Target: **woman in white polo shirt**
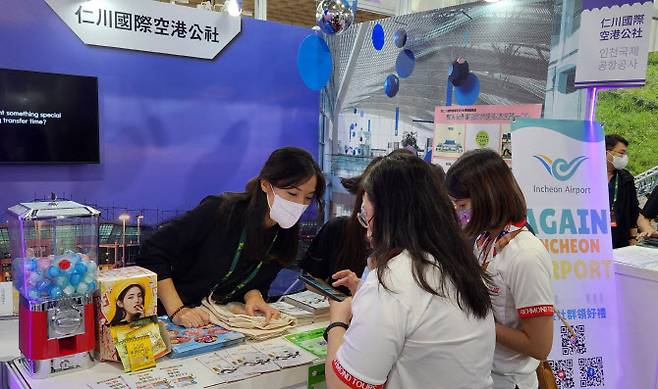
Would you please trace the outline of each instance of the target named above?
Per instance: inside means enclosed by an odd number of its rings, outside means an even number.
[[[461,389],[477,389],[492,388],[490,373],[495,342],[494,326],[488,289],[484,281],[486,274],[478,265],[462,235],[444,185],[429,165],[414,155],[398,155],[385,158],[374,167],[364,181],[365,194],[360,219],[367,231],[373,248],[370,264],[372,268],[353,298],[331,304],[330,324],[324,334],[328,337],[328,353],[325,371],[328,389],[347,388]]]
[[[538,385],[536,371],[539,361],[546,359],[551,349],[553,336],[553,311],[554,297],[551,285],[551,263],[549,255],[542,243],[526,227],[526,205],[524,197],[510,169],[498,154],[490,150],[476,150],[465,154],[453,164],[447,173],[446,184],[466,234],[475,241],[474,250],[481,266],[492,276],[492,299],[496,324],[496,346],[492,374],[495,389],[536,389]]]

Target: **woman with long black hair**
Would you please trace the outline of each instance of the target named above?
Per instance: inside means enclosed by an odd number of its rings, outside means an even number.
[[[215,303],[222,304],[234,301],[244,301],[247,314],[261,312],[269,319],[279,314],[264,301],[271,283],[282,267],[295,262],[298,246],[300,216],[311,203],[322,199],[325,187],[324,175],[309,153],[299,148],[287,147],[273,151],[257,176],[248,183],[244,192],[207,197],[194,209],[163,227],[143,244],[137,264],[158,273],[158,285],[159,312],[168,314],[174,323],[189,327],[197,327],[209,323],[208,313],[198,308],[202,299],[209,295]]]
[[[367,276],[353,299],[331,304],[329,327],[324,331],[329,343],[325,370],[328,388],[380,388],[384,385],[389,388],[484,389],[492,385],[490,372],[495,341],[494,325],[485,273],[478,265],[459,228],[453,206],[449,199],[443,183],[429,165],[414,155],[397,155],[385,158],[374,166],[363,182],[365,192],[360,217],[367,226],[367,234],[373,249],[371,264],[373,269]]]

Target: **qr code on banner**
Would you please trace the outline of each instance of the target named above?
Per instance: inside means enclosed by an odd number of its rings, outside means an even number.
[[[596,357],[594,358],[579,358],[578,362],[580,371],[580,386],[583,388],[604,386],[604,374],[602,357]]]
[[[574,338],[573,336],[566,326],[561,326],[561,337],[562,355],[566,356],[569,355],[579,354],[583,354],[587,353],[586,339],[585,334],[585,326],[581,324],[572,326],[573,329],[577,336]]]
[[[549,360],[548,362],[553,372],[556,379],[557,389],[570,389],[575,388],[575,383],[573,373],[573,362],[572,358],[567,360]]]

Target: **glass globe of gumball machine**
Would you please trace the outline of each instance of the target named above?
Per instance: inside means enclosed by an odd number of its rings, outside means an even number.
[[[53,195],[53,201],[24,203],[9,208],[9,230],[12,261],[13,282],[20,295],[19,314],[19,344],[26,370],[33,378],[45,378],[67,372],[90,368],[94,362],[92,352],[95,346],[95,323],[93,294],[97,287],[98,235],[100,211],[71,201],[56,201]]]

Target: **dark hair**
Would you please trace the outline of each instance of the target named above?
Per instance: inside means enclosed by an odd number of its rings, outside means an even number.
[[[142,294],[142,298],[145,299],[145,288],[140,284],[134,283],[129,285],[120,292],[115,303],[115,315],[110,323],[111,327],[113,325],[120,324],[124,319],[126,315],[126,309],[119,307],[118,303],[120,300],[123,304],[123,300],[129,290],[135,287],[139,288]]]
[[[490,279],[479,265],[470,247],[464,239],[457,221],[453,206],[449,198],[444,185],[429,165],[418,157],[402,154],[385,158],[377,164],[366,178],[363,187],[374,207],[372,239],[374,261],[380,284],[388,289],[384,282],[384,277],[388,261],[403,250],[407,250],[412,258],[414,279],[420,287],[431,294],[447,297],[446,283],[454,285],[458,305],[462,310],[470,312],[478,318],[484,318],[492,308],[489,292],[486,282]],[[427,271],[430,267],[440,269],[441,277],[438,288],[434,289],[427,280]]]
[[[445,182],[446,176],[446,174],[444,170],[441,165],[436,165],[432,164],[431,166],[433,170],[438,177],[441,181],[441,182]]]
[[[262,191],[260,183],[262,179],[270,182],[272,186],[283,189],[289,189],[302,184],[311,178],[315,176],[317,181],[314,199],[319,205],[318,214],[323,212],[322,201],[325,189],[325,181],[322,171],[311,155],[305,150],[294,147],[283,147],[272,152],[262,168],[258,176],[248,182],[245,188],[245,192],[227,194],[227,201],[220,207],[219,214],[229,215],[228,220],[222,220],[226,227],[242,224],[239,218],[244,220],[247,238],[241,258],[248,261],[257,262],[263,260],[275,260],[285,267],[296,260],[299,238],[299,221],[292,227],[288,229],[279,229],[277,237],[277,253],[268,253],[271,243],[268,239],[264,223],[265,217],[269,211],[269,206],[266,194]],[[233,212],[238,204],[246,204],[245,212]]]
[[[383,157],[375,157],[368,165],[360,176],[358,176],[353,188],[355,196],[355,200],[352,212],[346,223],[345,230],[338,256],[336,260],[335,269],[338,270],[349,269],[358,273],[363,270],[367,262],[367,256],[369,255],[370,249],[366,239],[366,229],[362,226],[358,220],[358,213],[360,212],[363,199],[364,190],[362,185],[364,180],[367,175],[377,163],[383,159]]]
[[[488,149],[480,149],[466,152],[449,168],[446,178],[446,184],[449,194],[455,199],[470,199],[473,213],[469,223],[463,228],[466,235],[472,238],[484,231],[498,229],[511,222],[520,222],[526,218],[526,204],[524,196],[509,167],[498,153]]]
[[[619,135],[615,134],[605,135],[605,144],[606,150],[612,150],[618,143],[622,143],[623,144],[627,147],[629,146],[629,142],[623,137]]]

